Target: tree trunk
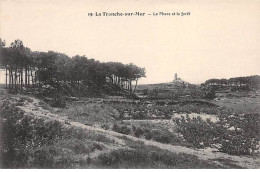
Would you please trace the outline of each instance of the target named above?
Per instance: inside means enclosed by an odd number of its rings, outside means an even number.
[[[40,70],[38,70],[37,77],[38,75],[38,80],[39,88],[41,85],[41,80],[42,82]]]
[[[19,69],[18,76],[18,90],[20,90],[21,78],[21,71]]]
[[[6,68],[6,89],[7,87],[7,66]]]
[[[132,94],[132,81],[133,80],[129,79],[129,85],[130,89],[129,87],[130,94]]]
[[[27,66],[25,66],[25,86],[27,89]]]
[[[12,66],[11,69],[11,83],[12,87],[11,87],[13,90],[13,75]]]
[[[30,69],[30,66],[28,66],[28,72],[27,70],[28,74],[27,72],[28,80],[28,87],[30,87],[30,71],[29,73]]]
[[[11,89],[11,68],[9,66],[9,84],[8,82],[9,86],[9,89]]]
[[[20,87],[21,85],[21,90],[23,90],[23,68],[21,68],[21,84]]]
[[[16,92],[17,90],[17,67],[15,67],[15,86],[14,84],[15,87]]]
[[[34,75],[34,83],[36,87],[37,85],[37,76],[38,78],[37,73],[35,68]]]
[[[135,93],[138,80],[138,79],[137,77],[135,87],[133,93],[131,94],[134,94]]]
[[[113,83],[113,78],[114,77],[110,76],[110,83]]]
[[[32,72],[32,67],[30,71],[31,71],[32,86],[34,86],[34,78]]]
[[[113,81],[112,84],[115,84],[115,76],[113,74],[112,76],[113,80],[112,78]]]

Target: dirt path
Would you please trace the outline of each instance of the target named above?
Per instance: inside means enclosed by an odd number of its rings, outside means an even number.
[[[216,163],[217,164],[221,165],[221,163],[215,159],[228,160],[229,160],[233,163],[243,168],[259,168],[260,166],[260,160],[252,158],[253,157],[237,156],[230,155],[223,153],[214,151],[218,151],[210,148],[206,149],[199,149],[197,150],[181,146],[177,146],[159,143],[154,141],[142,139],[127,135],[119,133],[113,131],[105,130],[104,129],[90,126],[77,122],[68,121],[66,117],[62,117],[59,115],[51,112],[45,109],[43,109],[39,103],[40,101],[39,100],[32,97],[28,98],[32,100],[30,101],[26,101],[24,105],[22,106],[16,106],[18,107],[22,110],[27,113],[30,113],[31,115],[40,116],[45,118],[49,118],[53,120],[57,120],[65,124],[70,125],[76,127],[83,128],[89,130],[101,132],[107,134],[107,136],[113,138],[118,144],[123,145],[125,144],[123,140],[118,138],[123,136],[134,141],[137,141],[142,142],[146,145],[153,146],[155,146],[161,149],[167,150],[174,153],[183,153],[197,156],[199,159],[204,160],[209,160]]]

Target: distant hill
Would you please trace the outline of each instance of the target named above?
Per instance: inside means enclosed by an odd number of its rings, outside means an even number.
[[[165,83],[151,84],[138,85],[136,91],[139,97],[141,95],[146,96],[149,98],[157,98],[168,99],[166,98],[175,99],[181,97],[187,97],[194,96],[193,92],[199,92],[199,88],[198,86],[185,81],[180,78],[177,77],[177,74],[175,74],[175,78],[173,81]]]
[[[178,81],[174,81],[166,83],[151,84],[147,84],[137,85],[137,90],[142,90],[146,89],[150,90],[157,89],[172,89],[182,87],[187,87],[189,85],[194,85],[192,84],[191,84],[185,81],[180,80]]]
[[[176,72],[174,80],[170,82],[165,83],[151,84],[147,84],[139,85],[137,86],[137,90],[144,90],[146,89],[151,90],[155,89],[166,90],[171,89],[169,90],[180,88],[185,88],[191,85],[192,85],[194,84],[189,84],[191,83],[185,81],[180,78],[177,77],[177,73]]]
[[[260,76],[257,75],[244,77],[236,77],[228,79],[210,79],[201,84],[201,86],[193,84],[191,84],[179,78],[175,74],[175,79],[171,82],[166,83],[150,84],[138,85],[136,90],[136,94],[146,96],[150,98],[169,98],[184,97],[199,98],[204,96],[206,92],[212,89],[220,91],[226,90],[227,91],[247,91],[256,89],[260,89]]]

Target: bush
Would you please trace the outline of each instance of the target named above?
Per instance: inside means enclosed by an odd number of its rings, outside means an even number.
[[[53,157],[48,150],[44,149],[36,151],[35,150],[33,157],[34,157],[33,161],[33,165],[36,167],[41,168],[52,168],[53,166]]]
[[[202,148],[207,147],[213,144],[217,136],[222,134],[222,130],[218,130],[220,129],[218,127],[214,127],[214,123],[213,123],[209,121],[203,121],[200,117],[192,118],[191,118],[187,115],[186,120],[183,116],[180,120],[179,118],[175,119],[175,123],[177,124],[177,131],[181,133],[186,140],[194,146],[198,148]]]
[[[150,131],[151,130],[145,130],[144,135],[145,139],[150,140],[152,139],[152,135]]]
[[[235,129],[230,131],[230,127],[226,132],[221,141],[222,147],[221,145],[220,151],[222,151],[230,154],[239,155],[253,155],[256,149],[257,151],[259,147],[258,141],[259,143],[260,137],[260,116],[259,112],[254,114],[248,114],[237,116],[233,116],[226,120],[230,120],[231,126]]]
[[[166,144],[173,143],[180,143],[181,141],[181,139],[176,137],[173,133],[170,132],[166,129],[154,129],[150,130],[143,127],[134,127],[136,126],[132,125],[132,130],[125,125],[121,125],[115,124],[114,125],[112,129],[113,130],[120,133],[125,134],[130,134],[134,136],[140,138],[138,137],[144,136],[145,139],[149,140],[153,139],[155,141],[162,143],[168,143]]]
[[[102,144],[115,143],[115,140],[107,137],[103,134],[81,128],[70,126],[64,126],[62,123],[44,118],[40,118],[24,112],[15,107],[15,103],[6,100],[4,104],[3,109],[0,102],[0,165],[1,168],[75,168],[79,164],[86,168],[85,165],[91,163],[90,157],[86,160],[85,156],[90,156],[88,154],[97,150],[102,151],[107,148]]]
[[[171,136],[172,136],[170,132],[169,133],[158,129],[153,129],[153,131],[152,129],[150,133],[152,138],[152,139],[158,142],[165,143],[170,143],[171,141]]]
[[[23,113],[18,111],[14,106],[7,106],[1,110],[1,132],[2,130],[1,139],[1,151],[3,160],[0,165],[4,168],[19,168],[28,166],[36,163],[41,167],[49,163],[51,160],[46,150],[42,150],[34,153],[33,149],[36,150],[42,146],[47,146],[52,144],[63,136],[63,129],[61,124],[57,121],[45,121],[41,119],[23,115]],[[33,162],[29,163],[33,158],[34,160]],[[40,160],[44,164],[38,163]]]
[[[93,143],[93,148],[99,150],[99,151],[103,150],[103,146],[101,144],[97,143]]]
[[[142,134],[143,136],[144,131],[143,133],[143,130],[139,127],[136,128],[133,124],[132,129],[134,133],[134,136],[139,138]]]
[[[78,143],[76,143],[74,147],[74,152],[77,154],[83,154],[88,153],[91,151],[87,148],[86,148],[85,144],[80,142]]]
[[[212,88],[211,90],[206,92],[205,95],[205,99],[214,100],[212,99],[216,98],[215,92]]]
[[[138,164],[147,161],[148,157],[147,154],[139,150],[132,150],[124,149],[120,149],[118,150],[114,150],[109,153],[102,154],[98,156],[99,162],[102,165],[109,166],[119,164],[123,162],[131,163],[133,166],[133,162],[134,164]]]
[[[198,160],[196,156],[192,156],[187,154],[175,154],[171,152],[164,150],[158,149],[158,148],[145,145],[146,146],[140,146],[140,144],[130,144],[130,149],[121,149],[113,150],[108,153],[98,155],[98,161],[100,165],[112,168],[195,168],[217,168],[212,163],[210,164],[205,161]]]
[[[106,130],[108,130],[110,128],[108,124],[102,124],[101,127],[102,128]]]
[[[131,131],[131,129],[126,126],[125,125],[121,126],[117,124],[114,124],[112,130],[116,132],[128,135]]]
[[[51,106],[53,107],[57,107],[62,108],[66,107],[66,100],[64,96],[60,95],[56,95],[52,100],[51,102]]]
[[[199,148],[209,147],[215,144],[219,144],[221,145],[219,149],[220,151],[234,155],[253,155],[255,150],[259,148],[258,142],[260,139],[259,133],[260,131],[260,114],[247,114],[245,115],[240,115],[220,116],[220,121],[214,123],[208,120],[204,121],[199,117],[190,119],[187,115],[186,120],[185,117],[173,119],[177,126],[177,131],[181,133],[186,140],[191,143],[196,147]]]
[[[251,142],[250,139],[247,138],[242,135],[233,135],[232,138],[224,139],[222,141],[220,151],[228,153],[232,155],[249,155],[251,154],[250,149]]]

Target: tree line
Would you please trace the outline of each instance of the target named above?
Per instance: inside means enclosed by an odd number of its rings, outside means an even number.
[[[251,87],[256,88],[260,88],[260,76],[256,75],[252,75],[254,76],[240,77],[236,77],[228,79],[210,79],[206,81],[205,82],[203,85],[210,86],[227,87],[236,88],[240,89],[241,88],[245,88],[249,89]]]
[[[131,63],[129,64],[124,64],[117,62],[108,62],[104,63],[96,60],[87,58],[84,54],[83,56],[78,55],[70,57],[65,54],[52,51],[45,52],[33,51],[26,47],[21,40],[16,40],[8,47],[5,42],[0,37],[0,67],[5,70],[5,78],[6,88],[16,91],[21,91],[24,89],[28,89],[38,87],[49,84],[49,85],[53,85],[65,82],[72,85],[85,85],[91,90],[102,90],[105,84],[109,83],[115,85],[119,88],[126,90],[131,94],[134,94],[139,77],[145,77],[145,69],[137,66]]]

